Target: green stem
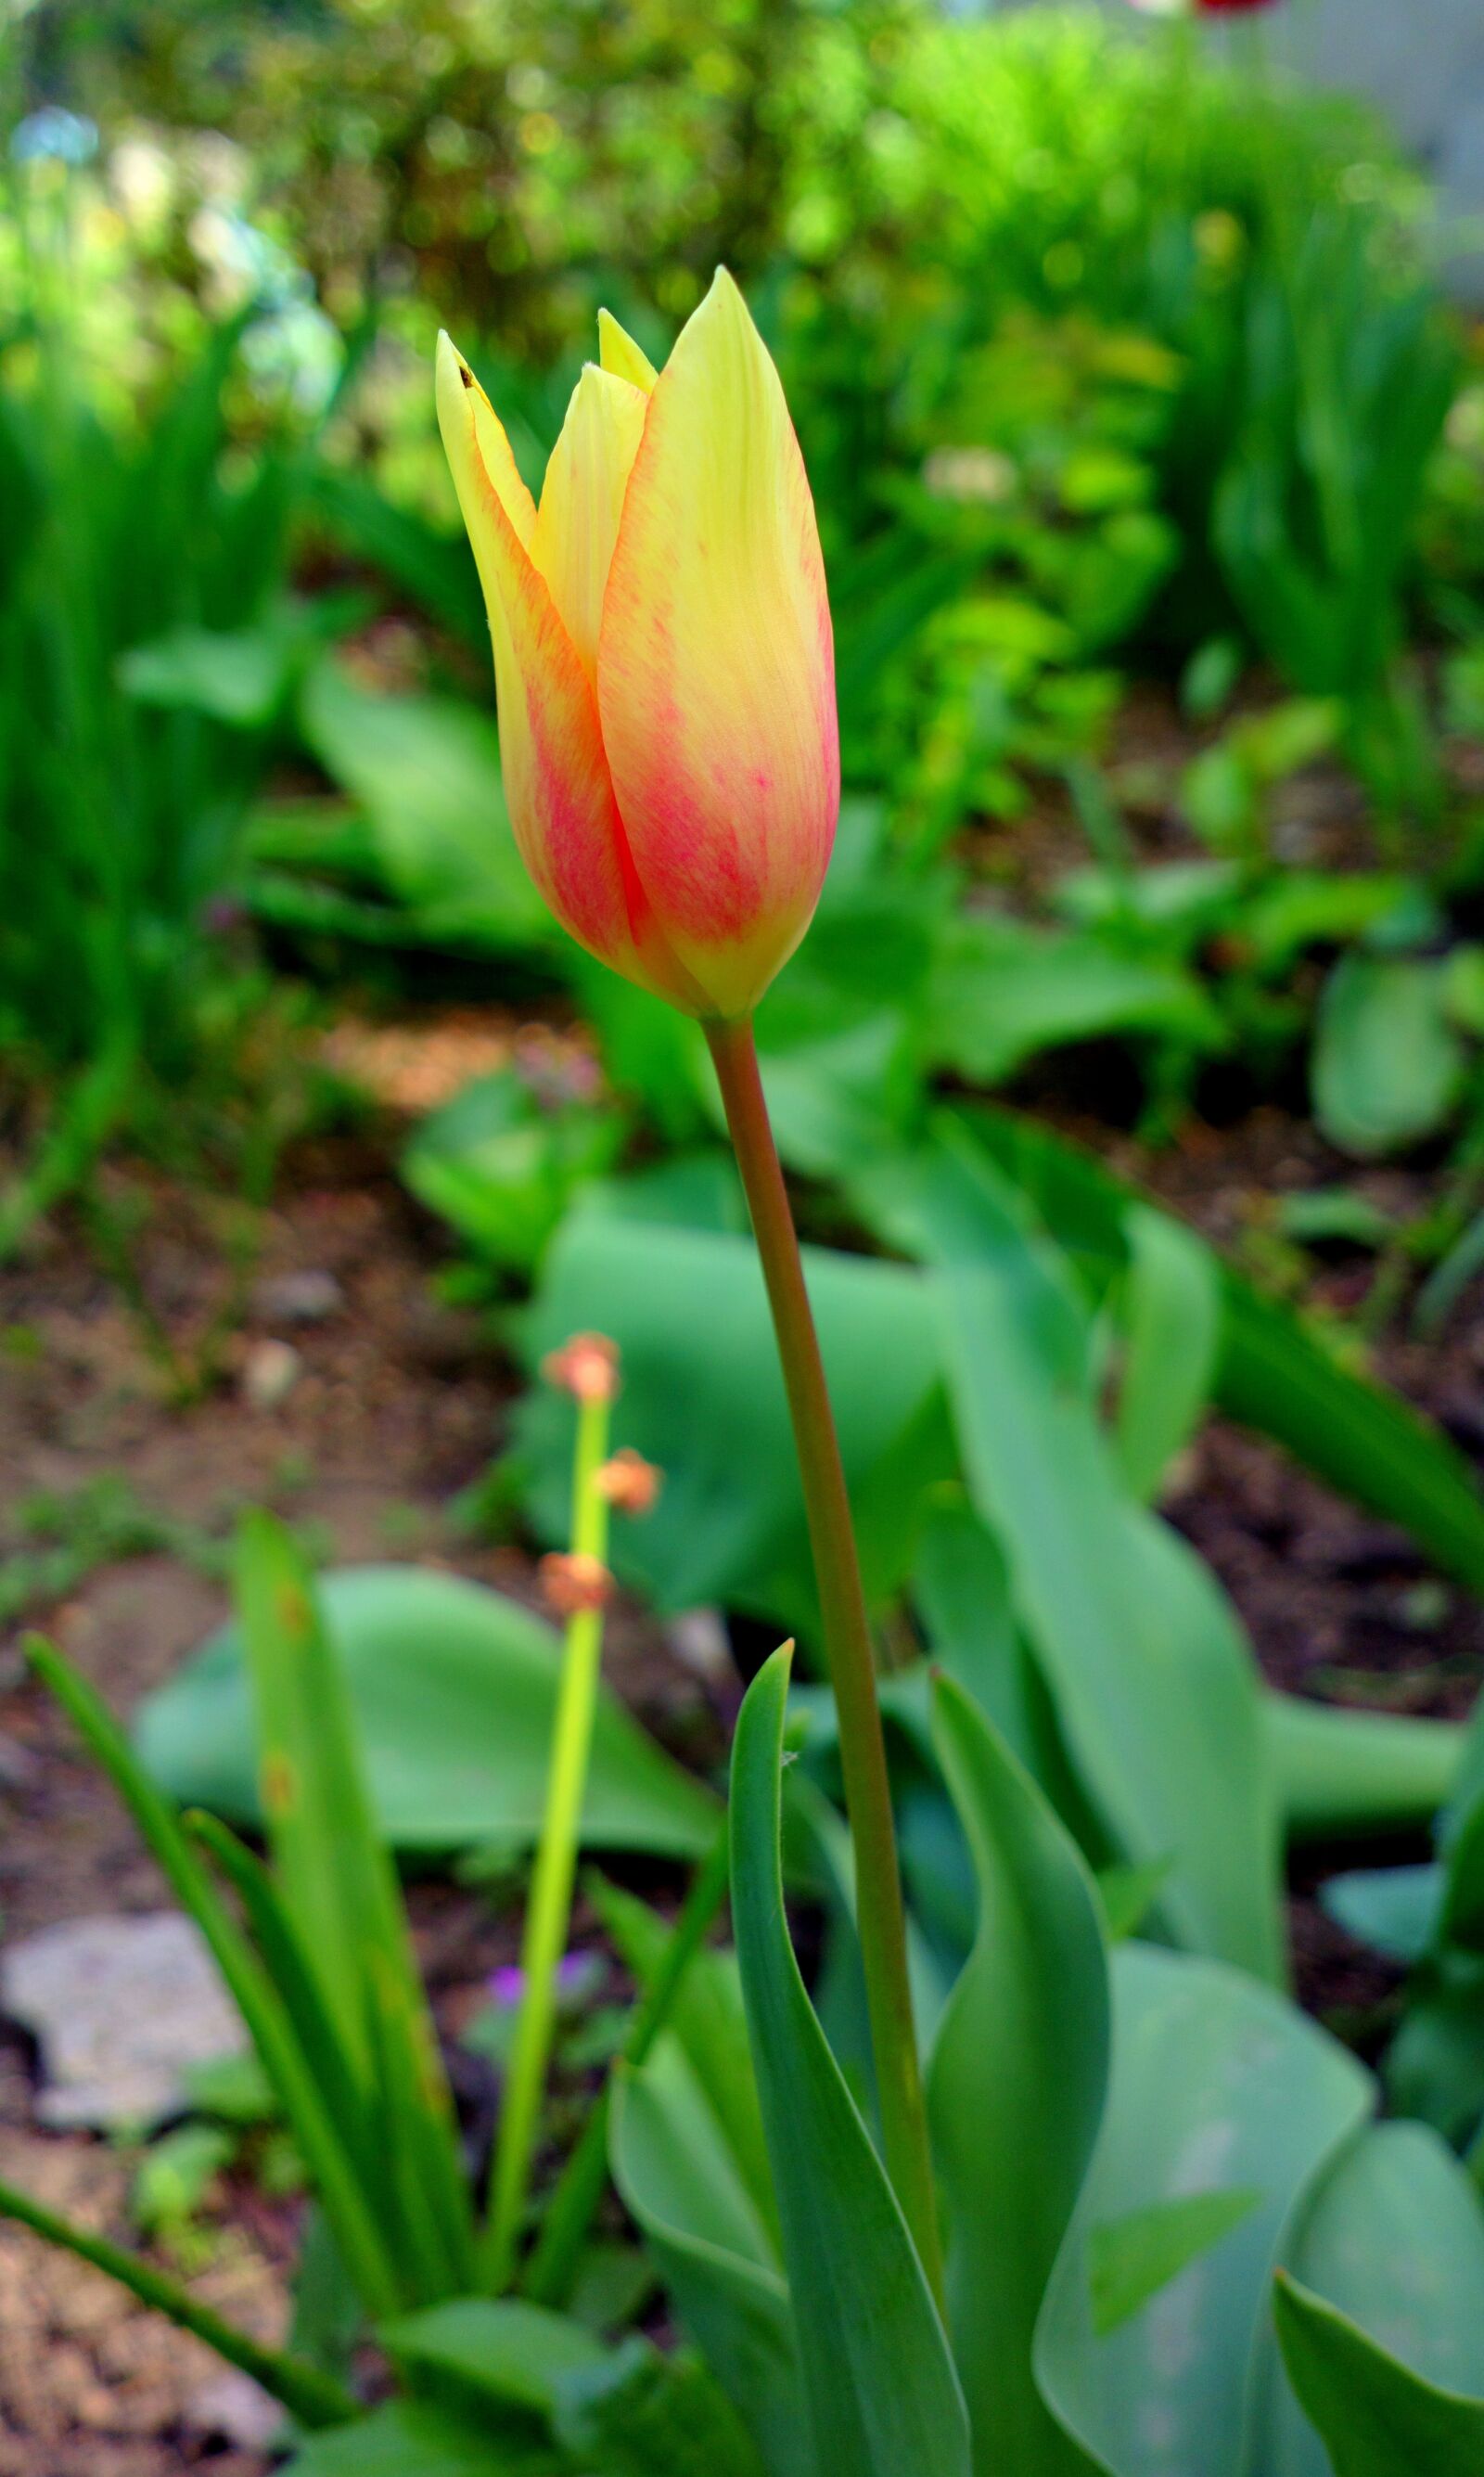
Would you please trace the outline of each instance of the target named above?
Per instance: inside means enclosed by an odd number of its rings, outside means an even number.
[[[361,2413],[358,2399],[331,2376],[302,2360],[264,2348],[197,2300],[188,2291],[135,2255],[59,2216],[18,2189],[0,2182],[0,2217],[13,2219],[115,2280],[147,2306],[165,2314],[260,2385],[306,2428],[316,2429],[346,2422]]]
[[[557,1970],[567,1940],[602,1654],[602,1608],[577,1610],[567,1623],[544,1818],[533,1869],[522,1952],[523,1987],[493,2167],[483,2266],[486,2289],[499,2294],[512,2280],[556,2022]],[[610,1404],[602,1397],[580,1402],[574,1476],[573,1554],[603,1563],[606,1555],[608,1506],[597,1481],[607,1448]]]
[[[820,1601],[825,1647],[838,1711],[841,1759],[858,1885],[858,1921],[886,2165],[931,2287],[942,2294],[942,2262],[926,2113],[907,1969],[904,1911],[872,1643],[841,1455],[792,1215],[768,1115],[750,1019],[705,1026],[762,1264],[795,1436]]]
[[[606,2185],[608,2125],[615,2078],[610,2073],[546,2208],[541,2232],[521,2283],[522,2292],[534,2302],[561,2311],[569,2304],[583,2246]],[[619,2061],[625,2070],[639,2070],[667,2021],[677,1992],[722,1903],[730,1876],[729,1834],[724,1823],[711,1852],[697,1870],[681,1912],[644,1995],[634,2010]]]

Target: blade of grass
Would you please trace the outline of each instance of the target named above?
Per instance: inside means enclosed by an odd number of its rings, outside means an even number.
[[[0,2217],[11,2218],[117,2281],[141,2302],[201,2339],[224,2360],[251,2377],[306,2427],[320,2428],[346,2422],[361,2414],[357,2398],[330,2375],[289,2355],[262,2347],[147,2263],[90,2231],[75,2226],[8,2183],[0,2182]]]
[[[369,2312],[379,2315],[399,2310],[407,2300],[406,2286],[292,2027],[286,2008],[257,1956],[230,1916],[192,1849],[177,1817],[136,1762],[121,1731],[94,1691],[44,1639],[33,1636],[22,1646],[34,1669],[63,1707],[128,1808],[177,1897],[200,1929],[251,2037]]]

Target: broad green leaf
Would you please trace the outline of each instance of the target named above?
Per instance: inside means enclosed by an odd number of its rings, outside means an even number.
[[[1355,1871],[1329,1878],[1320,1888],[1321,1906],[1347,1933],[1391,1959],[1411,1966],[1422,1957],[1434,1940],[1441,1909],[1444,1874],[1437,1864],[1422,1864]]]
[[[1094,2333],[1101,2339],[1133,2317],[1173,2279],[1237,2227],[1263,2198],[1255,2189],[1220,2189],[1173,2198],[1091,2228],[1086,2241]]]
[[[1368,2127],[1333,2163],[1305,2203],[1300,2219],[1284,2249],[1286,2267],[1303,2289],[1348,2317],[1362,2334],[1412,2374],[1445,2390],[1484,2399],[1484,2215],[1473,2181],[1435,2133],[1417,2123],[1392,2122]],[[1318,2437],[1282,2376],[1275,2350],[1269,2350],[1267,2459],[1273,2477],[1328,2477],[1328,2464]]]
[[[642,1523],[625,1525],[613,1544],[618,1571],[666,1610],[718,1602],[814,1634],[816,1602],[792,1434],[762,1279],[751,1238],[621,1219],[600,1196],[579,1207],[554,1242],[525,1336],[532,1363],[576,1329],[599,1328],[621,1346],[625,1383],[615,1408],[614,1440],[634,1446],[667,1474],[656,1510]],[[937,1342],[928,1280],[913,1269],[809,1249],[804,1260],[853,1495],[858,1501],[889,1465],[893,1488],[873,1497],[876,1518],[860,1527],[868,1592],[880,1597],[910,1564],[919,1498],[944,1464],[900,1469],[903,1440],[915,1437],[937,1390]],[[539,1532],[563,1538],[570,1467],[570,1408],[545,1390],[522,1405],[516,1434],[532,1470],[532,1510]]]
[[[608,2359],[603,2344],[579,2323],[522,2300],[462,2296],[381,2327],[379,2338],[408,2389],[433,2405],[474,2423],[514,2419],[518,2430],[528,2424],[545,2431],[556,2416],[563,2382],[574,2376],[602,2370]]]
[[[1291,1838],[1327,1839],[1382,1828],[1404,1828],[1429,1823],[1454,1791],[1466,1751],[1467,1731],[1461,1725],[1317,1702],[1274,1691],[1263,1698],[1265,1731],[1277,1791]]]
[[[766,2477],[764,2465],[742,2422],[704,2363],[689,2353],[663,2355],[645,2339],[631,2339],[606,2357],[604,2365],[563,2382],[556,2431],[579,2465],[602,2470],[604,2477]]]
[[[642,2069],[617,2078],[610,2131],[610,2158],[617,2189],[640,2228],[683,2323],[747,2424],[772,2477],[822,2477],[805,2417],[788,2289],[775,2242],[749,2193],[744,2174],[729,2148],[722,2118],[675,2038],[664,2038]],[[744,2045],[731,2069],[752,2074]]]
[[[479,708],[453,700],[369,692],[328,657],[310,670],[300,696],[300,718],[306,740],[328,773],[370,817],[390,891],[412,913],[419,934],[505,948],[545,947],[556,942],[553,922],[518,857],[504,799],[494,723]]]
[[[572,2477],[567,2454],[544,2442],[504,2441],[424,2404],[395,2401],[332,2435],[315,2438],[299,2449],[283,2477]]]
[[[1395,1153],[1434,1131],[1447,1119],[1459,1097],[1465,1070],[1465,1048],[1447,1019],[1446,969],[1436,961],[1355,953],[1343,957],[1330,973],[1320,1006],[1312,1068],[1313,1104],[1321,1130],[1342,1150],[1366,1159]]]
[[[1484,1592],[1484,1500],[1468,1463],[1444,1436],[1398,1398],[1348,1367],[1282,1302],[1267,1299],[1229,1266],[1222,1266],[1224,1309],[1215,1384],[1215,1403],[1231,1418],[1272,1438],[1340,1491],[1406,1528],[1441,1568],[1477,1593]],[[1099,1297],[1126,1262],[1125,1215],[1133,1193],[1090,1154],[1025,1115],[988,1107],[951,1117],[961,1137],[985,1149],[1033,1204]],[[906,1252],[921,1253],[921,1235],[899,1225],[893,1236]]]
[[[580,1186],[610,1167],[623,1138],[623,1122],[613,1110],[582,1101],[545,1106],[511,1067],[471,1081],[449,1103],[421,1121],[400,1163],[401,1174],[417,1200],[448,1220],[472,1248],[503,1269],[529,1277]]]
[[[1019,1614],[1051,1688],[1072,1763],[1125,1862],[1171,1861],[1159,1913],[1181,1941],[1275,1979],[1283,1969],[1277,1889],[1278,1827],[1262,1730],[1256,1664],[1217,1582],[1180,1539],[1124,1493],[1095,1411],[1086,1325],[1052,1251],[1030,1228],[990,1166],[963,1148],[940,1150],[925,1177],[920,1211],[935,1260],[944,1356],[972,1495],[1002,1544]]]
[[[1025,1061],[1046,1049],[1119,1032],[1175,1038],[1199,1049],[1221,1046],[1221,1020],[1196,978],[1178,966],[1129,957],[1095,935],[1050,934],[997,915],[964,915],[945,941],[928,1003],[932,1061],[984,1086],[1002,1082]]]
[[[1291,2279],[1279,2279],[1274,2297],[1274,2314],[1288,2374],[1309,2419],[1323,2439],[1333,2477],[1484,2477],[1484,2398],[1463,2397],[1438,2388],[1410,2371],[1367,2338],[1354,2321]]]
[[[969,2477],[968,2417],[937,2313],[894,2195],[813,2014],[787,1935],[779,1850],[780,1769],[788,1675],[787,1654],[776,1654],[754,1680],[739,1716],[732,1764],[732,1862],[733,1915],[750,2035],[778,2200],[805,2396],[822,2469],[848,2469],[856,2477]]]
[[[929,2114],[946,2214],[948,2318],[973,2432],[973,2465],[980,2477],[1059,2477],[1085,2467],[1082,2456],[1051,2415],[1034,2382],[1031,2360],[1036,2318],[1096,2143],[1109,2069],[1107,1971],[1096,1892],[1078,1852],[1033,1786],[964,1691],[944,1679],[934,1694],[935,1732],[943,1768],[973,1854],[980,1905],[977,1940],[942,2020],[928,2073]]]
[[[166,637],[134,648],[121,658],[117,675],[125,693],[143,704],[194,711],[239,729],[267,724],[285,694],[292,670],[295,636],[287,626],[224,634],[184,626]]]
[[[1266,2330],[1271,2277],[1294,2207],[1318,2170],[1356,2130],[1372,2105],[1372,2080],[1348,2053],[1276,1992],[1224,1965],[1134,1943],[1113,1954],[1113,2069],[1101,2140],[1044,2307],[1035,2345],[1037,2376],[1053,2413],[1112,2477],[1249,2477],[1246,2438],[1251,2389]],[[1096,2327],[1090,2251],[1093,2231],[1174,2203],[1240,2189],[1261,2195],[1240,2222],[1161,2287],[1138,2314],[1101,2337]]]
[[[1130,1264],[1122,1311],[1126,1344],[1114,1425],[1116,1450],[1125,1485],[1140,1499],[1153,1499],[1169,1464],[1198,1428],[1210,1398],[1221,1322],[1220,1278],[1216,1263],[1205,1244],[1170,1215],[1135,1205],[1125,1220]]]
[[[540,1828],[558,1668],[558,1639],[549,1627],[503,1594],[440,1571],[387,1565],[347,1568],[323,1578],[316,1590],[331,1640],[343,1663],[373,1808],[392,1846],[430,1853],[465,1849],[487,1840],[533,1841]],[[238,1630],[228,1625],[139,1710],[135,1741],[151,1777],[173,1797],[250,1826],[259,1822],[256,1736]],[[705,1789],[663,1755],[606,1689],[600,1702],[582,1828],[588,1847],[638,1847],[680,1858],[701,1856],[714,1840],[719,1810]]]

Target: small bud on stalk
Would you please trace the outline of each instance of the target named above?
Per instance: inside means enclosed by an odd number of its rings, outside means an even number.
[[[573,1336],[559,1349],[547,1355],[541,1363],[541,1375],[555,1388],[570,1392],[579,1402],[612,1402],[618,1390],[620,1355],[616,1343],[602,1334],[584,1332]]]
[[[608,1568],[598,1558],[579,1552],[553,1552],[541,1558],[539,1569],[545,1598],[555,1613],[566,1618],[582,1612],[602,1612],[609,1603],[613,1590],[613,1578]]]
[[[662,1482],[662,1474],[657,1466],[648,1462],[632,1448],[625,1447],[613,1455],[598,1471],[595,1484],[612,1510],[637,1518],[651,1512],[657,1498]]]

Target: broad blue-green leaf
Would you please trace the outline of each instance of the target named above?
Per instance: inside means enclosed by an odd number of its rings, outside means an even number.
[[[753,1683],[739,1718],[732,1764],[732,1902],[748,2023],[779,2206],[805,2395],[821,2467],[864,2477],[970,2477],[969,2422],[940,2321],[899,2206],[813,2013],[788,1939],[779,1855],[780,1769],[788,1675],[787,1653],[775,1655]]]
[[[1413,2374],[1444,2390],[1484,2399],[1484,2212],[1472,2178],[1434,2132],[1418,2123],[1391,2122],[1368,2127],[1332,2164],[1308,2198],[1285,2252],[1286,2266],[1302,2288],[1347,2315],[1366,2337]],[[1265,2472],[1274,2477],[1328,2477],[1328,2462],[1318,2436],[1281,2375],[1275,2349],[1269,2349]]]
[[[443,1572],[387,1565],[347,1568],[324,1577],[317,1590],[331,1639],[344,1664],[374,1808],[392,1846],[428,1852],[464,1849],[491,1839],[534,1840],[542,1818],[559,1659],[559,1641],[549,1627],[499,1592]],[[237,1628],[228,1625],[139,1709],[136,1744],[152,1778],[175,1798],[249,1825],[259,1822],[256,1734]],[[647,1738],[606,1689],[600,1699],[583,1820],[585,1845],[644,1848],[679,1857],[700,1857],[715,1839],[717,1810],[707,1792]]]
[[[410,911],[418,933],[515,949],[556,944],[554,924],[518,856],[505,805],[495,724],[480,708],[451,699],[373,693],[358,686],[336,663],[327,657],[308,675],[299,704],[305,738],[329,774],[362,808],[372,824],[390,893]]]
[[[1094,935],[1046,933],[1005,918],[981,913],[963,917],[945,944],[931,987],[928,1010],[932,1059],[980,1085],[1001,1083],[1026,1060],[1044,1049],[1121,1032],[1177,1038],[1199,1049],[1218,1047],[1223,1037],[1220,1019],[1195,976],[1175,965],[1133,958]]]
[[[1178,2274],[1238,2226],[1263,2197],[1256,2189],[1238,2188],[1179,2196],[1133,2212],[1089,2230],[1087,2251],[1094,2332],[1101,2339],[1128,2320]]]
[[[1232,1418],[1272,1438],[1339,1490],[1405,1527],[1440,1566],[1476,1592],[1484,1592],[1484,1497],[1464,1456],[1397,1396],[1344,1364],[1291,1308],[1265,1297],[1229,1266],[1222,1265],[1224,1314],[1215,1382],[1215,1403]],[[988,1153],[1040,1213],[1098,1297],[1126,1263],[1125,1217],[1133,1193],[1092,1156],[1037,1121],[995,1107],[951,1115],[957,1138]],[[892,1238],[906,1253],[922,1253],[921,1232],[903,1224],[899,1194]],[[856,1180],[852,1187],[863,1207],[870,1203]]]
[[[1445,966],[1432,960],[1356,953],[1345,956],[1331,970],[1320,1006],[1312,1068],[1314,1112],[1323,1133],[1341,1149],[1365,1159],[1395,1152],[1429,1134],[1446,1121],[1460,1095],[1465,1068],[1465,1047],[1447,1018]]]
[[[1171,1861],[1158,1911],[1179,1940],[1277,1980],[1283,1967],[1277,1876],[1278,1822],[1264,1740],[1257,1671],[1235,1617],[1213,1577],[1185,1543],[1123,1491],[1093,1402],[1087,1327],[1059,1264],[986,1163],[942,1147],[924,1176],[922,1221],[936,1261],[944,1360],[972,1495],[1001,1541],[1020,1615],[1056,1700],[1062,1734],[1078,1776],[1126,1862]]]
[[[131,650],[120,659],[117,677],[126,694],[143,704],[194,711],[233,727],[247,729],[267,724],[285,694],[292,670],[295,633],[286,625],[230,633],[185,627]]]
[[[1288,2374],[1312,2424],[1323,2437],[1333,2477],[1484,2477],[1484,2401],[1440,2389],[1410,2371],[1373,2343],[1349,2318],[1295,2282],[1281,2279],[1275,2291],[1274,2314]]]
[[[1210,1399],[1222,1317],[1220,1275],[1215,1258],[1201,1240],[1168,1214],[1135,1205],[1125,1219],[1130,1261],[1123,1307],[1125,1358],[1114,1426],[1116,1451],[1125,1485],[1137,1498],[1154,1498],[1167,1466],[1199,1426]]]
[[[1434,1940],[1442,1907],[1443,1870],[1437,1864],[1420,1864],[1349,1872],[1328,1879],[1320,1889],[1321,1906],[1346,1932],[1387,1957],[1409,1965],[1419,1961]]]
[[[545,2430],[556,2414],[564,2380],[603,2368],[608,2357],[601,2342],[579,2323],[520,2299],[494,2299],[466,2295],[382,2326],[378,2336],[408,2388],[430,2403],[466,2420]]]
[[[946,2214],[948,2314],[957,2370],[966,2394],[977,2477],[1063,2477],[1086,2463],[1049,2412],[1034,2382],[1031,2360],[1036,2318],[1094,2149],[1105,2095],[1109,2039],[1107,1971],[1096,1891],[1078,1852],[1039,1793],[964,1692],[945,1679],[935,1689],[935,1731],[942,1765],[972,1850],[980,1901],[977,1938],[943,2018],[928,2075],[930,2119]]]
[[[647,2340],[632,2337],[606,2357],[604,2364],[564,2381],[556,2430],[579,2467],[602,2470],[604,2477],[767,2477],[763,2464],[740,2418],[703,2362],[690,2353],[662,2354]]]
[[[424,2404],[396,2402],[378,2409],[362,2420],[308,2441],[285,2468],[283,2477],[571,2477],[568,2456],[544,2442],[505,2441]]]
[[[612,1109],[578,1100],[546,1107],[512,1067],[468,1083],[451,1101],[420,1123],[400,1163],[401,1175],[420,1202],[448,1220],[470,1246],[498,1266],[529,1277],[580,1187],[611,1166],[623,1138],[623,1121]]]
[[[610,2162],[619,2192],[642,2232],[680,2315],[753,2434],[771,2477],[821,2477],[804,2410],[787,2284],[774,2239],[748,2189],[745,2169],[730,2150],[722,2115],[675,2038],[664,2037],[639,2072],[619,2074],[608,2139]],[[732,2070],[752,2077],[744,2043]]]
[[[655,1513],[616,1533],[612,1551],[620,1573],[666,1610],[718,1601],[813,1633],[815,1598],[795,1451],[761,1275],[751,1238],[621,1219],[598,1198],[579,1207],[553,1243],[526,1336],[532,1361],[576,1330],[596,1328],[613,1337],[623,1351],[624,1386],[615,1409],[614,1440],[634,1446],[667,1474]],[[807,1250],[806,1268],[856,1514],[869,1496],[874,1518],[859,1523],[868,1591],[878,1597],[894,1586],[910,1563],[917,1503],[944,1462],[903,1468],[903,1446],[930,1443],[922,1424],[937,1390],[937,1339],[927,1279],[909,1268]],[[570,1407],[546,1391],[529,1398],[518,1418],[518,1439],[533,1469],[532,1513],[543,1535],[563,1538],[570,1480]]]
[[[1248,2477],[1247,2434],[1252,2388],[1266,2332],[1272,2272],[1295,2204],[1315,2174],[1362,2122],[1372,2103],[1372,2080],[1348,2053],[1276,1992],[1220,1964],[1129,1943],[1113,1955],[1114,2038],[1110,2099],[1097,2156],[1051,2286],[1037,2335],[1036,2371],[1050,2405],[1100,2465],[1123,2477]],[[1140,2313],[1101,2338],[1096,2329],[1089,2254],[1091,2231],[1166,2203],[1238,2189],[1262,2196],[1240,2223],[1159,2289]]]

